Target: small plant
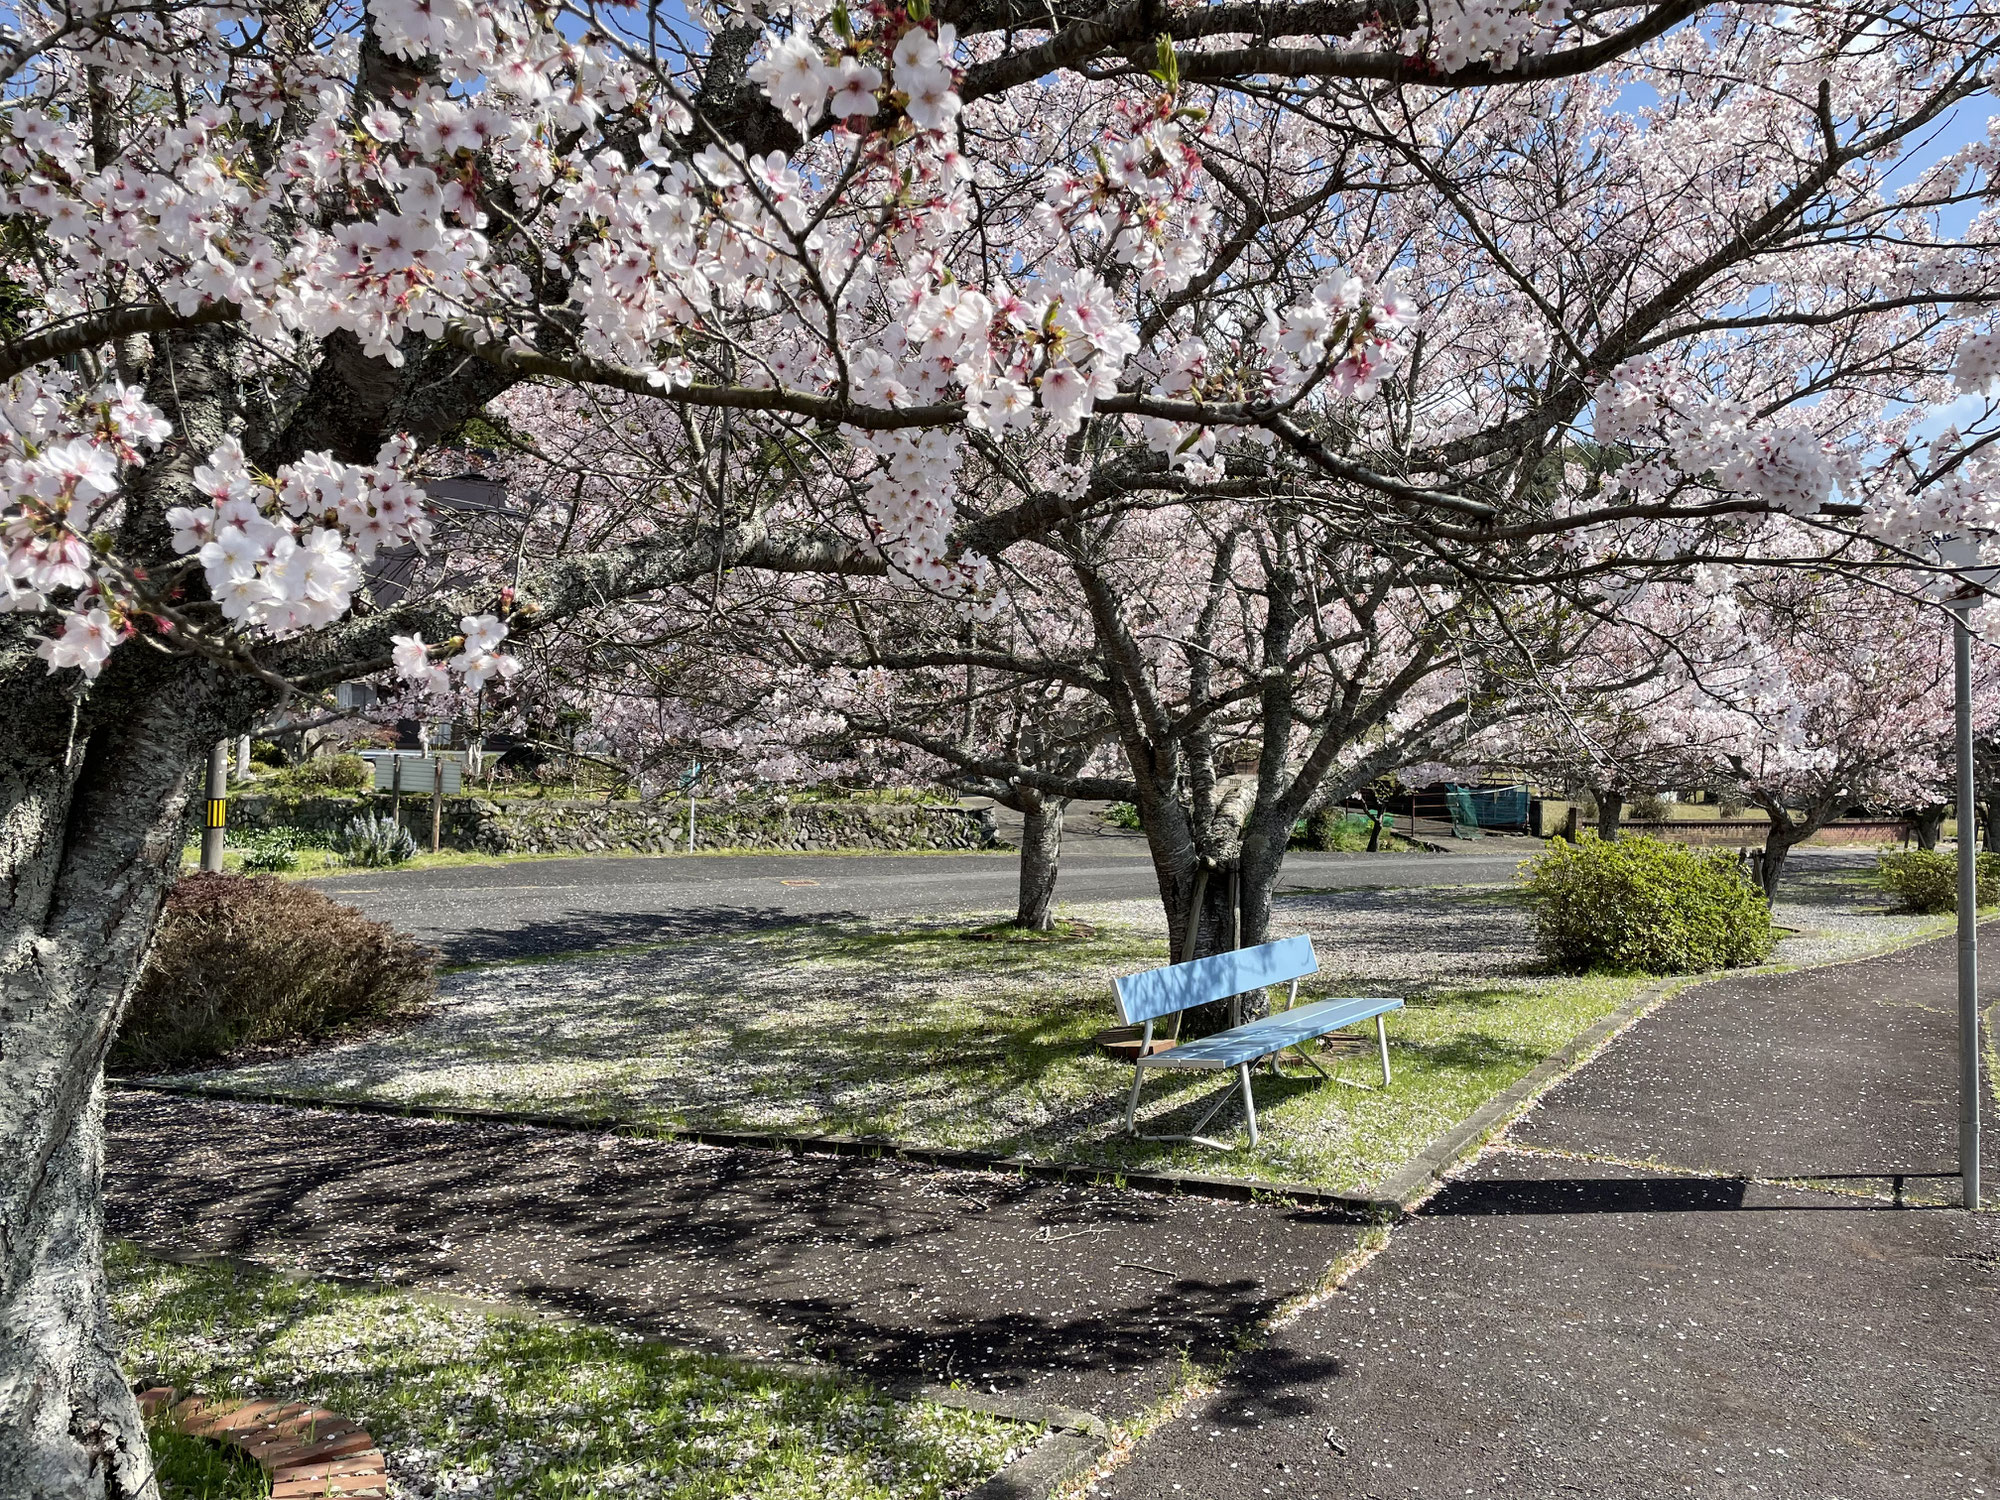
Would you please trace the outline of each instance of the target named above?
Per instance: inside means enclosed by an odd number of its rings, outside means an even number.
[[[242,851],[242,868],[247,873],[275,873],[289,871],[297,867],[299,850],[303,843],[298,830],[288,827],[249,830],[240,840]],[[240,842],[232,836],[228,842]]]
[[[1946,914],[1957,910],[1957,854],[1919,849],[1884,853],[1878,860],[1877,876],[1909,911],[1922,914]],[[1982,909],[2000,903],[2000,854],[1981,853],[1976,861],[1977,903]]]
[[[1733,853],[1725,850],[1698,850],[1640,835],[1628,835],[1611,844],[1586,836],[1580,844],[1553,841],[1544,853],[1523,866],[1529,902],[1535,908],[1537,945],[1556,970],[1578,973],[1599,969],[1660,974],[1689,973],[1761,962],[1770,955],[1775,942],[1768,906]]]
[[[287,1042],[319,1037],[355,1023],[382,1020],[417,1009],[433,995],[433,953],[405,936],[308,886],[267,877],[202,874],[181,879],[170,892],[143,976],[114,1046],[113,1060],[125,1066],[159,1068],[216,1059],[245,1044]]]
[[[383,867],[397,865],[409,860],[418,851],[414,837],[393,818],[364,813],[350,822],[345,833],[345,853],[351,863],[365,867]]]
[[[1111,826],[1139,830],[1142,826],[1138,809],[1134,804],[1127,802],[1114,802],[1107,807],[1102,816],[1104,823]]]
[[[1389,831],[1385,817],[1381,834],[1375,835],[1375,813],[1329,806],[1296,825],[1290,847],[1320,852],[1366,852],[1374,838],[1378,852],[1404,847],[1405,842]]]

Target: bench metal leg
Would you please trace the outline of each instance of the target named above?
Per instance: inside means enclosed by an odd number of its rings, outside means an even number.
[[[1378,1033],[1378,1043],[1383,1076],[1383,1085],[1386,1089],[1391,1083],[1390,1063],[1386,1035],[1385,1021],[1383,1015],[1376,1015],[1375,1020]]]
[[[1333,1075],[1305,1050],[1303,1044],[1295,1044],[1289,1050],[1301,1061],[1320,1074],[1323,1079],[1331,1080]],[[1279,1064],[1282,1053],[1273,1054],[1270,1060],[1273,1073],[1281,1075]]]
[[[1145,1134],[1136,1129],[1136,1109],[1145,1070],[1135,1066],[1134,1084],[1128,1099],[1126,1118],[1126,1133],[1130,1138],[1154,1142],[1187,1141],[1223,1151],[1234,1149],[1228,1143],[1202,1135],[1201,1131],[1230,1101],[1231,1090],[1225,1088],[1221,1095],[1187,1133]],[[1257,1144],[1259,1137],[1250,1082],[1250,1064],[1241,1064],[1237,1069],[1253,1147]]]

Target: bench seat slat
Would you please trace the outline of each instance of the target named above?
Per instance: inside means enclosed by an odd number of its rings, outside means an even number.
[[[1332,1031],[1403,1008],[1401,998],[1377,997],[1345,997],[1300,1006],[1140,1059],[1143,1066],[1224,1071]]]

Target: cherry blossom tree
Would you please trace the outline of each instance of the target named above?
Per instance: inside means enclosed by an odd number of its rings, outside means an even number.
[[[982,631],[1005,617],[1009,553],[1041,548],[1067,572],[1093,650],[1074,685],[1106,703],[1150,825],[1166,904],[1190,928],[1199,863],[1241,862],[1251,933],[1290,818],[1347,776],[1452,738],[1525,666],[1574,641],[1549,600],[1602,611],[1660,569],[1806,549],[1860,560],[1989,515],[1975,473],[1992,414],[1911,471],[1918,409],[1993,374],[1991,209],[1954,235],[1942,219],[1985,192],[1990,144],[1942,157],[1901,185],[1896,163],[1986,85],[1996,30],[1981,6],[1417,5],[799,5],[771,12],[488,0],[379,0],[357,7],[23,6],[0,44],[9,89],[0,170],[9,290],[0,335],[0,670],[9,704],[0,750],[0,1493],[151,1495],[145,1436],[118,1370],[100,1269],[101,1066],[178,859],[193,767],[213,740],[357,676],[476,696],[511,692],[519,640],[576,623],[631,642],[742,571],[915,593]],[[424,508],[441,450],[497,415],[544,457],[589,453],[577,528],[501,553]],[[416,588],[379,589],[381,556],[431,548]],[[1184,604],[1155,592],[1185,540],[1199,561]],[[913,639],[886,643],[924,667],[958,665]],[[1256,747],[1257,774],[1232,781],[1226,746]],[[1616,464],[1574,457],[1586,427]]]

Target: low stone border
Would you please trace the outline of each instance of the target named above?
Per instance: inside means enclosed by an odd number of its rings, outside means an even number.
[[[1110,1425],[1092,1413],[1034,1402],[998,1393],[982,1393],[938,1384],[885,1381],[872,1383],[885,1394],[988,1415],[1047,1429],[1041,1443],[962,1496],[962,1500],[1044,1500],[1056,1487],[1090,1468],[1108,1450]],[[274,1474],[274,1500],[320,1500],[324,1497],[386,1495],[386,1488],[365,1488],[368,1474],[383,1474],[383,1456],[370,1439],[352,1458],[324,1463],[324,1476],[309,1469],[298,1478],[322,1488],[281,1489],[275,1486],[291,1480],[291,1470],[281,1477],[257,1448],[260,1420],[274,1429],[311,1421],[342,1422],[328,1413],[293,1405],[257,1418],[256,1412],[281,1404],[254,1401],[211,1413],[197,1399],[175,1402],[177,1394],[171,1387],[155,1387],[139,1393],[141,1408],[149,1418],[165,1407],[179,1430],[229,1444],[257,1459]],[[275,1267],[222,1253],[174,1250],[127,1239],[125,1243],[156,1259],[179,1265],[220,1265],[297,1282],[317,1281],[390,1293],[421,1304],[555,1323],[579,1322],[568,1315],[517,1300],[466,1297],[394,1283]],[[855,1379],[850,1373],[830,1364],[729,1354],[727,1360],[746,1369],[801,1379]],[[647,1334],[641,1341],[711,1358],[715,1353]],[[200,1412],[196,1424],[174,1416],[185,1408]],[[343,1423],[345,1430],[367,1437],[355,1424]],[[282,1463],[294,1462],[273,1447]]]
[[[209,1439],[252,1458],[271,1475],[273,1500],[328,1500],[332,1497],[386,1497],[389,1492],[385,1458],[375,1440],[361,1427],[326,1410],[302,1404],[259,1399],[233,1402],[212,1402],[193,1396],[183,1398],[173,1387],[158,1386],[137,1393],[142,1413],[191,1436]]]

